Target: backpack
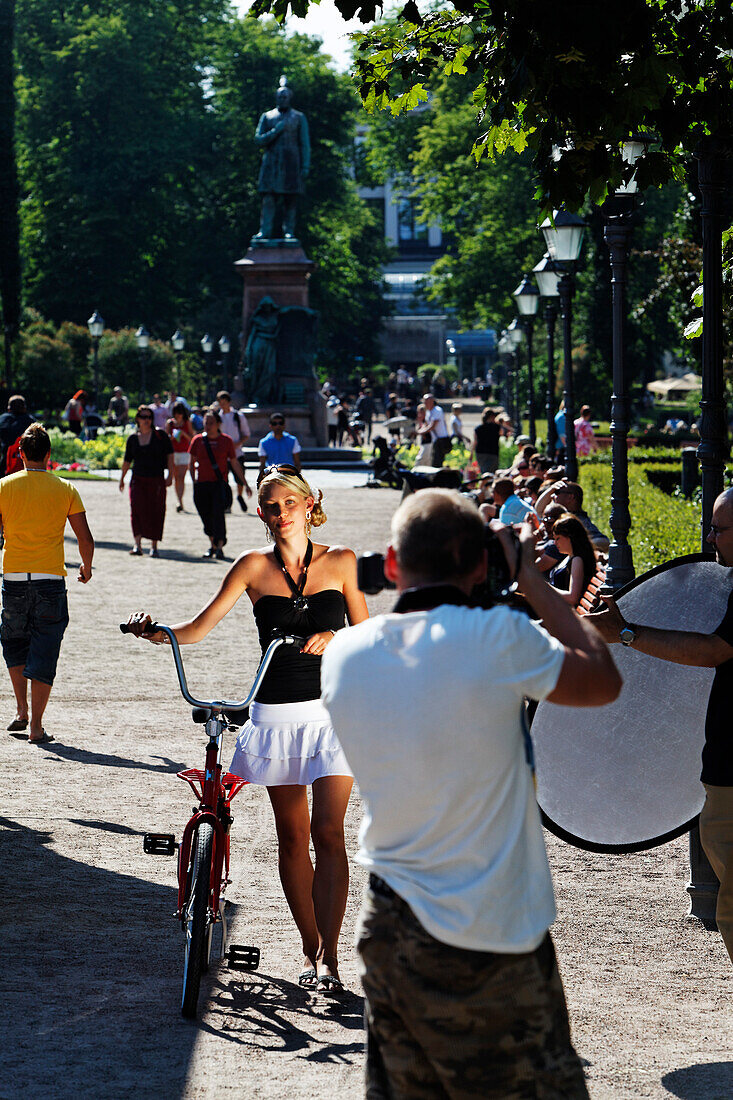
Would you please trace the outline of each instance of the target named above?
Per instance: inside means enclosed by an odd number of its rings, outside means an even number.
[[[22,460],[20,444],[22,436],[18,436],[14,443],[9,446],[6,452],[5,461],[5,476],[21,471],[25,468]]]

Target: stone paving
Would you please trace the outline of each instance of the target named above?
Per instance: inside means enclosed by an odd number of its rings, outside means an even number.
[[[362,1064],[361,1002],[352,943],[363,873],[355,863],[341,947],[342,973],[351,992],[336,1005],[297,988],[298,945],[277,877],[275,839],[265,791],[248,787],[235,803],[233,839],[233,939],[262,946],[262,967],[255,976],[214,968],[202,992],[203,1011],[199,1022],[184,1022],[179,1013],[182,943],[175,921],[175,861],[142,855],[142,834],[148,830],[180,832],[193,800],[174,772],[200,763],[204,741],[177,689],[170,653],[121,635],[117,624],[141,606],[168,623],[193,612],[215,588],[226,567],[199,557],[206,545],[197,516],[169,511],[161,559],[131,558],[127,496],[118,493],[115,481],[79,482],[98,547],[94,580],[83,588],[72,579],[78,559],[74,539],[67,540],[71,618],[46,724],[56,741],[36,748],[5,734],[0,742],[0,855],[3,961],[0,984],[4,1036],[0,1058],[0,1098],[200,1097],[360,1097]],[[560,911],[554,930],[577,1047],[586,1064],[592,1100],[638,1097],[719,1100],[733,1096],[730,1015],[731,968],[719,937],[686,920],[686,841],[639,856],[609,857],[580,852],[548,837]],[[364,474],[338,473],[311,476],[326,492],[325,541],[346,543],[359,551],[383,547],[398,493],[363,488]],[[257,666],[256,634],[246,599],[204,643],[184,651],[190,685],[203,694],[242,689]],[[261,523],[235,508],[228,527],[231,554],[262,543]],[[360,801],[354,796],[347,819],[348,850],[355,853]],[[13,715],[12,696],[3,672],[4,727]],[[388,608],[390,596],[369,599],[372,612]]]

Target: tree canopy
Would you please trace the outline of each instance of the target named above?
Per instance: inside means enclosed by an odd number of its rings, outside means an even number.
[[[17,152],[21,193],[21,246],[24,265],[24,302],[57,326],[68,320],[81,325],[96,307],[112,329],[141,323],[165,339],[176,327],[238,335],[241,317],[241,282],[232,268],[259,227],[258,154],[253,138],[259,115],[272,107],[280,74],[286,73],[295,92],[295,106],[308,114],[313,146],[313,172],[298,214],[298,234],[319,266],[312,279],[312,302],[321,312],[318,358],[327,367],[354,344],[367,361],[374,360],[381,316],[380,265],[383,249],[373,217],[359,198],[352,178],[351,158],[358,100],[349,77],[334,72],[317,39],[286,33],[274,22],[238,18],[228,0],[162,0],[154,5],[136,0],[103,0],[91,7],[85,0],[51,4],[43,0],[17,1]],[[343,303],[358,299],[364,307],[350,313]]]
[[[641,127],[654,134],[656,140],[636,168],[640,189],[683,176],[682,154],[710,135],[729,135],[733,110],[733,13],[729,0],[617,0],[608,19],[600,20],[597,6],[572,0],[457,0],[421,15],[414,0],[407,0],[399,20],[386,21],[360,36],[355,61],[362,99],[368,110],[388,107],[395,113],[414,107],[426,98],[429,80],[439,72],[449,76],[478,75],[473,103],[481,128],[472,145],[476,157],[529,149],[538,181],[537,194],[546,209],[562,203],[577,209],[588,195],[597,203],[630,172],[621,157],[621,143]],[[310,0],[255,0],[253,13],[273,12],[280,20],[290,11],[302,16]],[[335,0],[344,18],[374,19],[378,8],[374,0]]]

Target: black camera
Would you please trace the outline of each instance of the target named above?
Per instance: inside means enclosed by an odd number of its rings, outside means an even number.
[[[384,571],[384,556],[378,552],[368,552],[358,558],[357,563],[357,580],[359,589],[369,595],[375,595],[385,589],[395,589],[395,585],[386,578]]]
[[[513,570],[510,569],[503,547],[497,535],[486,524],[485,529],[485,547],[487,551],[487,574],[486,581],[475,589],[472,600],[475,606],[488,608],[498,603],[511,601],[516,588],[516,576],[519,566],[521,551],[519,539],[513,528],[509,527],[509,533],[514,545],[516,556],[516,564]],[[384,571],[384,556],[377,552],[368,552],[357,559],[357,577],[359,589],[369,595],[375,595],[385,589],[394,589],[395,585],[386,578]]]

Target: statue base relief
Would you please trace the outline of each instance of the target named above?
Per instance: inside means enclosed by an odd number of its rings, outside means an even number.
[[[260,238],[254,235],[245,256],[233,265],[243,280],[242,330],[247,351],[243,368],[245,404],[253,399],[253,390],[259,387],[262,396],[255,398],[265,426],[272,410],[282,411],[286,418],[286,429],[298,436],[302,446],[327,446],[325,406],[313,365],[316,315],[309,308],[309,279],[316,265],[307,257],[301,243],[295,238]],[[257,340],[252,340],[253,330],[257,331],[263,311],[262,304],[266,298],[277,308],[278,322],[272,333],[276,344],[274,381],[266,394],[267,385],[261,382],[267,354]],[[259,418],[255,417],[254,435],[259,427]],[[272,370],[271,361],[266,368]]]

